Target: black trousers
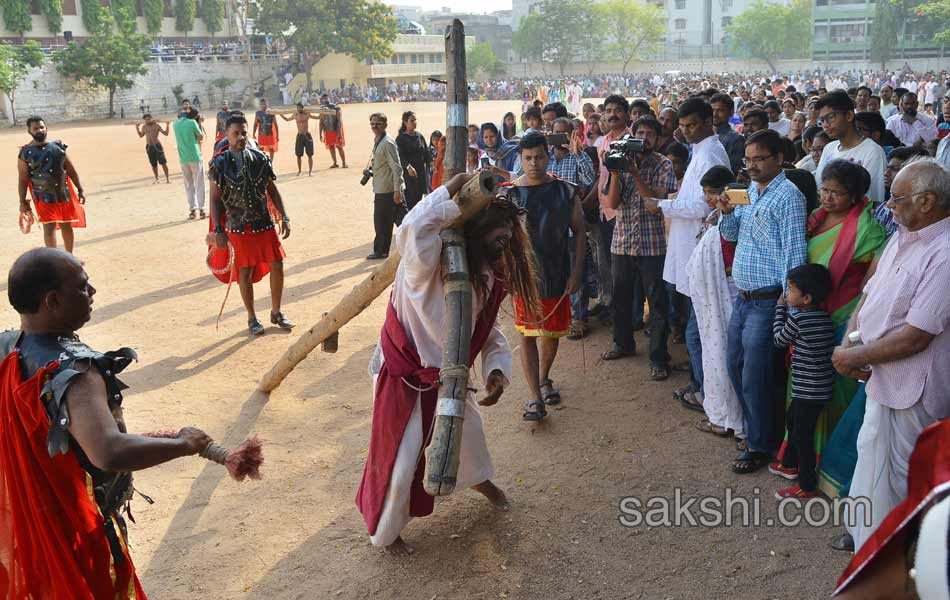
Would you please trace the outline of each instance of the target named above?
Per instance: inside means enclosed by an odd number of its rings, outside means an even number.
[[[389,255],[393,232],[393,227],[401,224],[405,211],[402,205],[395,205],[394,200],[394,192],[388,193],[376,193],[374,199],[374,221],[375,237],[373,245],[374,254]]]
[[[814,434],[818,418],[824,409],[826,405],[798,401],[793,399],[787,410],[786,417],[786,425],[788,432],[788,441],[783,457],[782,464],[786,467],[799,469],[799,486],[806,491],[815,491],[817,487],[816,464],[816,456],[814,444]]]
[[[649,354],[651,366],[656,367],[668,368],[671,359],[668,348],[669,324],[668,320],[669,302],[662,276],[665,256],[633,256],[612,254],[611,261],[613,288],[613,334],[614,344],[623,352],[633,352],[636,348],[633,332],[633,308],[638,295],[636,291],[637,283],[641,285],[648,302],[651,327]]]

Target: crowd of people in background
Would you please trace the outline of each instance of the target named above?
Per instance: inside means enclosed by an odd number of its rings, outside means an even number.
[[[536,251],[542,314],[529,314],[515,303],[521,356],[530,396],[525,403],[525,421],[544,420],[547,406],[561,402],[553,367],[559,339],[580,340],[597,327],[609,328],[613,343],[602,360],[632,360],[642,335],[652,380],[665,381],[674,370],[690,374],[689,383],[671,393],[676,402],[697,413],[696,430],[735,445],[737,456],[729,467],[739,475],[766,469],[786,484],[776,486],[776,498],[865,497],[873,501],[857,525],[831,541],[835,549],[855,551],[907,495],[908,463],[918,434],[927,426],[950,415],[946,364],[950,356],[950,305],[943,296],[950,285],[950,105],[945,74],[853,72],[766,78],[734,75],[673,81],[658,75],[483,84],[475,92],[489,98],[525,95],[522,114],[506,113],[496,122],[469,125],[468,171],[487,170],[516,189]],[[404,112],[398,138],[385,135],[386,116],[377,112],[370,118],[377,142],[372,165],[377,171],[377,243],[370,258],[385,258],[393,225],[427,193],[441,186],[446,139],[439,130],[424,138],[414,112]],[[673,365],[669,344],[685,344],[689,361]],[[618,90],[639,92],[632,101]],[[605,97],[601,102],[583,102],[580,98]]]

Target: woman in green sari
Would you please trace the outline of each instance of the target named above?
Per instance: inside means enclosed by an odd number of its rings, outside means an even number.
[[[811,214],[807,222],[808,262],[825,265],[831,273],[833,284],[832,293],[823,305],[836,327],[837,339],[839,343],[846,332],[848,322],[858,303],[872,263],[884,248],[887,234],[873,217],[873,206],[865,196],[870,186],[870,174],[858,164],[840,159],[830,162],[824,170],[822,183],[819,191],[820,207]],[[837,497],[848,490],[856,459],[856,439],[864,414],[862,393],[857,397],[859,384],[856,380],[836,375],[832,398],[819,419],[815,434],[816,453],[819,457],[819,489],[830,497]]]

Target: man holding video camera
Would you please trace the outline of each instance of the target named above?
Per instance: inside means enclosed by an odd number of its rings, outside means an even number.
[[[375,236],[372,253],[365,257],[369,260],[385,259],[389,256],[393,227],[400,224],[404,213],[402,191],[404,187],[403,172],[395,140],[386,133],[387,117],[382,113],[373,113],[370,117],[370,125],[375,137],[371,163],[364,171],[360,182],[363,186],[372,178],[374,195],[374,222]]]
[[[638,118],[633,127],[633,136],[612,142],[604,158],[604,166],[610,173],[606,187],[606,207],[617,211],[611,247],[613,294],[613,348],[602,355],[603,360],[612,360],[635,355],[636,348],[633,332],[633,313],[636,284],[640,282],[648,300],[651,323],[649,354],[652,379],[664,379],[668,376],[670,357],[667,344],[669,332],[668,314],[669,303],[663,277],[666,243],[663,214],[646,212],[644,201],[650,198],[665,198],[676,190],[676,181],[671,161],[654,149],[662,130],[661,125],[651,116]]]

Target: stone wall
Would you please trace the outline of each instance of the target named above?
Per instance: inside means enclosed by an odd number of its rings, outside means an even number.
[[[148,73],[137,78],[134,86],[128,90],[118,90],[115,99],[115,115],[120,118],[123,111],[126,118],[141,116],[140,105],[144,102],[150,112],[158,116],[169,116],[176,112],[175,99],[172,88],[180,83],[184,88],[184,97],[191,99],[197,95],[205,112],[220,103],[220,91],[212,87],[210,82],[220,77],[235,78],[236,82],[228,91],[228,99],[238,107],[246,92],[253,94],[262,81],[269,90],[275,85],[275,70],[279,63],[275,58],[256,60],[249,65],[238,57],[199,60],[199,62],[147,62]],[[14,106],[18,122],[22,123],[29,115],[37,114],[52,122],[108,118],[108,90],[90,88],[86,84],[62,77],[51,62],[29,75],[17,91]],[[9,100],[3,95],[0,106],[4,122],[12,123]],[[251,85],[252,70],[255,84]]]

